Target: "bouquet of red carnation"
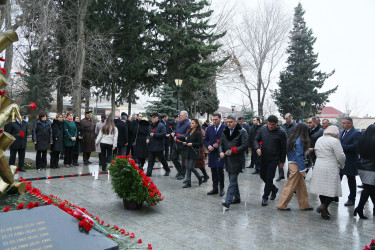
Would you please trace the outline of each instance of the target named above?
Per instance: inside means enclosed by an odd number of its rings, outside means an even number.
[[[235,147],[231,147],[231,151],[235,154],[236,154],[238,153],[236,145]]]

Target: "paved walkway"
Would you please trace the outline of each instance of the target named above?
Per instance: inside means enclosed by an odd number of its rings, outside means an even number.
[[[374,217],[372,215],[373,204],[367,204],[365,213],[370,219],[361,220],[352,216],[354,207],[345,207],[344,203],[348,194],[347,179],[343,179],[343,197],[338,204],[334,203],[330,206],[331,220],[325,221],[315,212],[299,211],[295,196],[290,204],[292,211],[288,212],[278,211],[275,206],[280,195],[266,207],[261,207],[261,197],[264,185],[258,175],[252,175],[253,169],[246,169],[244,173],[239,175],[239,185],[242,203],[233,206],[224,213],[221,204],[223,198],[217,195],[207,196],[206,193],[211,190],[211,179],[198,187],[198,181],[193,177],[192,188],[182,189],[183,183],[174,178],[176,171],[173,167],[171,176],[163,177],[164,170],[154,170],[152,178],[165,198],[160,204],[154,207],[145,206],[139,211],[132,211],[124,210],[122,200],[116,198],[107,175],[100,175],[96,181],[93,176],[36,181],[32,184],[46,194],[53,194],[85,208],[90,212],[102,218],[105,222],[123,227],[127,231],[134,232],[137,238],[142,238],[144,242],[151,243],[154,249],[308,249],[361,249],[375,237]],[[71,168],[50,169],[43,171],[29,170],[25,173],[19,173],[25,178],[33,178],[41,176],[54,176],[85,173],[98,169],[98,160],[94,159],[94,165]],[[315,208],[319,205],[318,196],[311,194],[309,198],[311,205]],[[275,183],[281,193],[285,180]],[[226,189],[228,183],[226,174]],[[156,163],[156,167],[162,167]],[[359,189],[357,203],[360,194]]]

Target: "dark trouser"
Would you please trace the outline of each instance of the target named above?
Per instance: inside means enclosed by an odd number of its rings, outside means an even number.
[[[126,151],[126,155],[131,155],[132,157],[135,161],[135,162],[139,162],[138,161],[136,153],[136,145],[131,144],[127,146]]]
[[[319,195],[319,198],[322,205],[323,203],[326,207],[327,209],[328,207],[333,200],[334,202],[334,197],[330,197],[321,195]]]
[[[229,184],[225,201],[225,203],[230,204],[232,200],[238,200],[240,199],[240,195],[238,185],[238,177],[239,173],[228,173],[229,177],[230,184]]]
[[[357,186],[355,176],[350,176],[346,175],[348,180],[348,184],[350,192],[349,196],[348,197],[349,200],[351,200],[355,201],[356,197],[356,192]],[[340,174],[340,178],[342,181],[343,176],[344,175]]]
[[[36,167],[37,169],[41,169],[46,168],[47,164],[47,150],[37,150],[36,159]]]
[[[363,210],[366,203],[370,196],[373,203],[373,205],[375,206],[375,191],[375,186],[373,185],[363,184],[363,189],[361,193],[360,200],[357,206],[358,209]],[[375,207],[374,210],[375,212]]]
[[[83,161],[86,162],[88,161],[91,155],[91,152],[83,152]]]
[[[261,160],[260,172],[260,176],[262,180],[263,180],[265,184],[263,198],[268,199],[269,196],[271,192],[277,189],[275,185],[273,184],[273,180],[275,176],[275,172],[279,161],[267,161]]]
[[[106,171],[107,163],[107,161],[111,159],[112,157],[112,149],[113,145],[102,143],[100,143],[101,152],[101,156],[100,161],[102,167],[102,171]]]
[[[60,151],[52,151],[51,154],[50,162],[50,166],[51,168],[55,168],[58,167],[58,166]]]
[[[172,159],[173,163],[177,170],[179,175],[184,176],[185,176],[186,170],[186,150],[184,149],[179,149],[174,146],[172,150]],[[181,155],[181,162],[180,164],[179,157]]]
[[[213,190],[218,190],[220,183],[220,190],[223,190],[224,188],[224,168],[222,167],[217,167],[215,168],[211,168],[212,178],[213,186]]]
[[[283,168],[279,168],[278,170],[279,174],[279,177],[285,177],[284,174],[284,169]],[[288,176],[289,176],[289,175],[288,174]]]
[[[258,154],[253,150],[251,156],[251,162],[250,167],[254,167],[255,165],[255,169],[259,171],[260,171],[260,163]]]
[[[10,149],[9,165],[15,165],[16,157],[18,151],[18,165],[19,169],[23,169],[24,168],[25,150],[26,149]]]
[[[168,160],[169,158],[169,143],[167,144],[165,144],[165,152],[164,150],[165,154],[165,159]],[[168,139],[170,138],[165,138]]]
[[[143,169],[145,162],[146,159],[144,158],[138,158],[138,163],[140,168]]]
[[[149,158],[147,170],[147,174],[152,174],[153,167],[155,162],[155,160],[156,156],[161,163],[162,163],[163,167],[166,172],[169,172],[170,170],[168,166],[168,164],[165,158],[164,157],[164,151],[160,151],[152,152],[150,150],[149,154]]]
[[[79,153],[75,151],[73,151],[73,154],[72,159],[73,163],[78,163],[78,161]]]
[[[63,148],[65,149],[64,158],[64,165],[71,165],[73,161],[73,153],[74,147],[66,146]]]
[[[128,147],[124,146],[119,147],[121,146],[117,147],[117,154],[118,156],[122,156],[126,155],[126,152],[127,148]]]
[[[198,180],[200,176],[197,170],[195,169],[196,159],[187,159],[186,177],[186,181],[189,183],[191,183],[191,172],[193,172],[195,176],[196,176]]]

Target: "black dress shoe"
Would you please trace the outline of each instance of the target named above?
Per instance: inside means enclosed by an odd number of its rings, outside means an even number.
[[[346,206],[354,206],[355,205],[355,201],[353,200],[349,200],[343,205]]]
[[[268,206],[268,200],[264,198],[262,198],[262,206]]]
[[[185,178],[185,177],[181,175],[177,177],[177,180],[181,180]]]
[[[313,207],[307,207],[309,208],[301,209],[303,211],[313,211]]]
[[[214,190],[212,190],[207,193],[207,195],[211,195],[218,194],[218,190],[212,189]]]
[[[276,189],[272,191],[270,198],[270,200],[274,200],[276,197],[276,195],[278,191],[277,187]]]
[[[147,178],[148,177],[151,177],[153,175],[150,173],[146,173]]]
[[[87,162],[88,164],[92,164],[92,162],[88,161]]]
[[[169,171],[165,173],[164,176],[169,176],[170,175],[170,171]]]
[[[74,163],[71,165],[75,166],[79,166],[79,164],[78,163]]]
[[[221,197],[224,196],[225,192],[224,189],[221,189],[220,191],[220,195]]]
[[[285,179],[285,177],[283,176],[280,177],[280,175],[276,180],[276,181],[280,181],[281,179]]]
[[[204,176],[203,180],[202,181],[203,183],[204,181],[204,183],[208,181],[209,177],[210,176]]]
[[[241,200],[239,199],[235,199],[233,200],[232,200],[230,204],[237,204],[241,203]]]
[[[222,202],[222,205],[227,208],[229,209],[230,206],[231,205],[225,202]]]
[[[254,165],[248,165],[250,166],[246,167],[247,168],[254,168]]]
[[[185,188],[190,188],[191,187],[191,183],[190,182],[186,182],[184,186],[182,187]]]
[[[362,188],[363,189],[364,188],[363,185],[364,184],[360,185],[357,185],[358,188]]]
[[[277,208],[278,210],[283,211],[291,211],[291,209],[287,207],[288,208],[283,209],[281,208]]]
[[[259,174],[261,172],[259,170],[255,170],[252,174]]]
[[[86,166],[90,164],[86,161],[84,161],[84,165]]]
[[[356,208],[355,209],[353,215],[354,216],[356,216],[358,214],[361,220],[362,219],[368,219],[365,215],[364,217],[363,210],[364,209],[359,209],[358,207]]]
[[[199,185],[199,187],[202,183],[202,177],[200,176],[198,177]]]

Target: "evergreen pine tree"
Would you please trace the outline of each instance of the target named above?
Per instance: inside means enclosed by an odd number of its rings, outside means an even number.
[[[300,2],[295,10],[293,25],[290,37],[290,42],[287,51],[288,56],[286,69],[280,73],[280,79],[278,83],[280,88],[272,93],[279,111],[283,115],[288,112],[296,117],[300,117],[301,111],[301,102],[305,100],[305,117],[317,114],[324,106],[328,101],[328,96],[337,90],[337,86],[325,92],[318,93],[318,90],[322,88],[326,79],[334,73],[334,69],[331,73],[325,73],[317,70],[319,63],[317,62],[318,54],[314,53],[313,46],[316,40],[311,29],[307,27],[303,17],[305,13],[302,6]]]
[[[165,85],[163,86],[158,88],[155,92],[153,96],[158,98],[159,96],[160,100],[154,101],[149,101],[150,105],[146,107],[146,112],[149,114],[156,112],[162,115],[166,115],[171,116],[176,112],[177,101],[175,97],[174,96],[174,92],[175,92],[169,85]]]

